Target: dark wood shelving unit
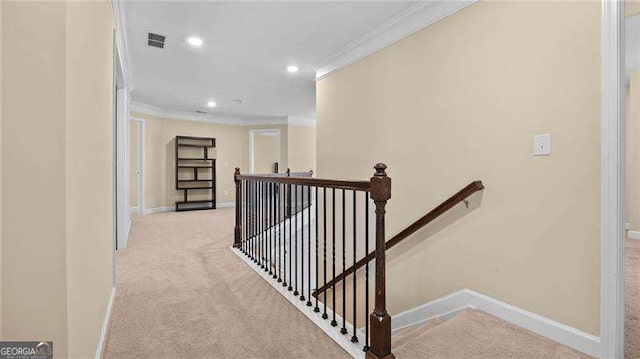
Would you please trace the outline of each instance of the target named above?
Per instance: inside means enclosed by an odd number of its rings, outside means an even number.
[[[185,136],[176,136],[175,141],[175,162],[176,190],[183,190],[183,201],[176,201],[176,211],[184,211],[216,209],[216,160],[209,157],[210,149],[216,147],[216,143],[215,138]],[[211,190],[210,199],[189,200],[189,190]],[[202,157],[193,157],[193,154],[186,156],[181,156],[180,149],[189,149],[193,152],[196,149],[201,149]],[[188,174],[191,178],[181,178],[181,174],[183,175]],[[207,181],[211,184],[206,185]]]

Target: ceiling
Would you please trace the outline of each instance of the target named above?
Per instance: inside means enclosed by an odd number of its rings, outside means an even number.
[[[410,1],[346,1],[340,2],[316,1],[286,2],[195,2],[127,1],[126,8],[129,53],[131,57],[134,90],[132,96],[134,101],[164,109],[189,112],[207,111],[209,115],[244,116],[285,116],[315,119],[315,73],[313,67],[324,57],[333,54],[415,4]],[[166,36],[165,49],[147,46],[147,31]],[[196,49],[185,41],[190,35],[203,38],[204,44]],[[300,71],[292,75],[286,71],[288,65],[297,65]],[[206,106],[207,101],[215,101],[217,106],[211,109]]]

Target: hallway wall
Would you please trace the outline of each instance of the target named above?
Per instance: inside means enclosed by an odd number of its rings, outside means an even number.
[[[1,204],[1,290],[2,340],[32,341],[45,339],[54,341],[55,358],[94,357],[113,284],[113,150],[112,146],[113,26],[111,2],[37,2],[1,1],[2,62],[0,148],[2,179],[0,190]]]
[[[486,187],[470,210],[461,209],[388,252],[387,302],[392,315],[466,287],[597,336],[599,332],[599,196],[600,88],[600,4],[596,2],[479,2],[320,80],[317,85],[317,154],[318,176],[333,178],[369,178],[377,161],[387,163],[393,182],[392,197],[387,208],[387,234],[393,235],[473,180],[482,180]],[[551,133],[552,156],[533,157],[533,135]]]

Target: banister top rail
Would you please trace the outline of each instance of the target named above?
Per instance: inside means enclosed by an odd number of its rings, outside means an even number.
[[[477,192],[485,188],[481,181],[474,181],[453,195],[422,217],[417,220],[386,242],[386,250],[391,248],[443,214],[461,202],[465,201],[468,197]],[[321,293],[357,270],[368,262],[375,258],[375,252],[371,252],[342,273],[338,275],[334,279],[317,289],[313,294],[314,297]]]
[[[253,176],[268,177],[310,177],[313,175],[313,171],[309,170],[311,171],[301,172],[291,172],[279,173],[253,174]]]
[[[362,191],[370,191],[370,181],[354,180],[343,180],[325,179],[305,177],[297,177],[293,176],[289,177],[284,177],[268,175],[237,175],[236,178],[240,180],[260,181],[300,185],[342,189]]]

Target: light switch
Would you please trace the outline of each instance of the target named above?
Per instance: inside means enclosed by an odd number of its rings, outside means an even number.
[[[534,135],[534,156],[543,156],[551,154],[551,149],[550,134],[540,134],[538,135]]]

